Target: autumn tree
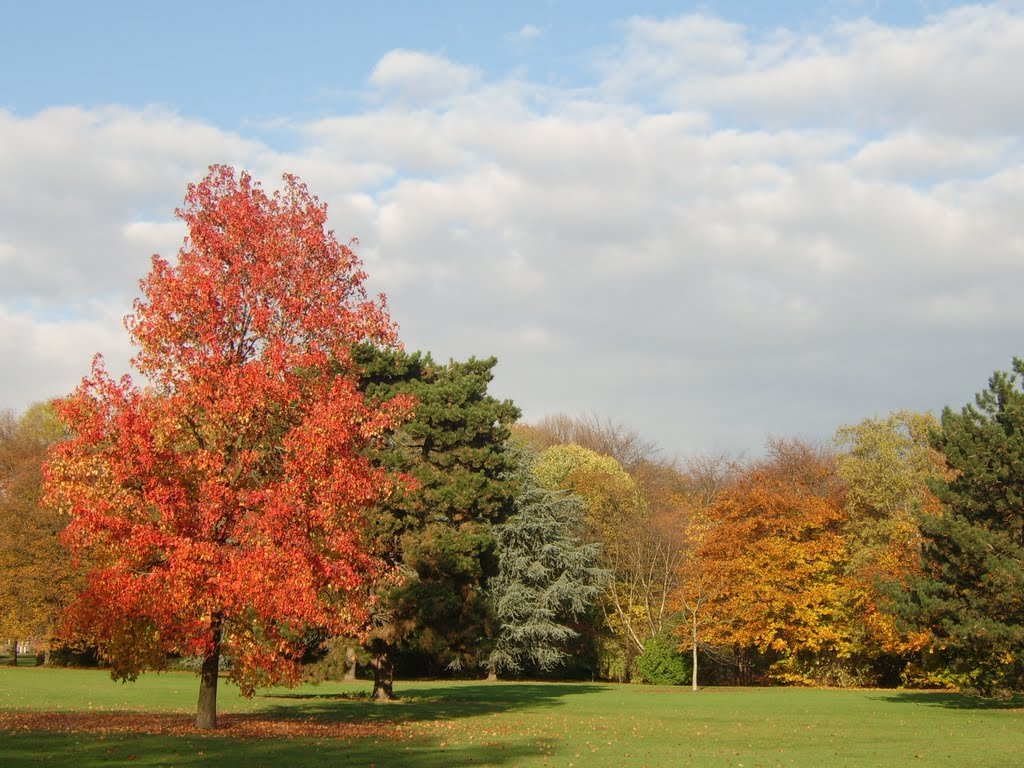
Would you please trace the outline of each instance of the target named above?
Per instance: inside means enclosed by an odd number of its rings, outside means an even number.
[[[712,509],[721,494],[734,483],[742,471],[739,462],[723,454],[707,454],[689,457],[677,472],[680,478],[674,484],[674,540],[679,550],[677,580],[672,596],[680,615],[680,623],[675,632],[681,649],[690,652],[690,689],[698,691],[699,656],[701,652],[716,659],[722,658],[717,647],[703,638],[702,632],[711,619],[706,608],[724,587],[723,574],[703,560],[699,553],[713,527]]]
[[[1012,372],[995,372],[986,389],[958,413],[948,407],[942,412],[941,429],[933,434],[933,446],[944,455],[952,474],[931,484],[942,505],[942,514],[921,515],[921,575],[912,580],[906,592],[895,591],[898,612],[910,625],[930,633],[936,662],[945,668],[954,684],[988,695],[1020,691],[1024,686],[1024,393],[1021,388],[1024,360],[1015,357]]]
[[[940,479],[944,470],[944,458],[930,445],[930,434],[940,426],[932,414],[898,411],[882,419],[870,418],[853,425],[841,427],[836,433],[837,471],[846,484],[847,530],[856,565],[873,562],[884,571],[907,561],[909,555],[916,554],[918,542],[917,517],[919,513],[935,513],[938,509],[938,501],[928,487],[928,482]]]
[[[632,475],[635,468],[645,464],[658,464],[659,451],[656,444],[646,439],[635,429],[619,422],[593,414],[573,417],[566,414],[557,413],[545,416],[533,424],[517,424],[514,430],[516,436],[539,452],[551,447],[561,445],[577,445],[588,449],[599,455],[608,456],[616,460]]]
[[[567,658],[563,647],[579,635],[568,623],[582,616],[599,596],[610,574],[598,565],[600,545],[581,541],[586,506],[579,496],[542,487],[533,476],[531,453],[521,452],[520,485],[513,514],[494,529],[498,571],[488,585],[497,631],[494,646],[486,660],[489,676],[495,679],[500,671],[516,672],[529,664],[542,671],[553,668]]]
[[[394,345],[398,339],[383,302],[367,299],[359,259],[326,228],[327,209],[296,177],[285,175],[283,189],[269,196],[247,173],[215,165],[201,182],[190,186],[178,215],[189,231],[174,264],[156,255],[126,325],[138,352],[133,362],[148,382],[142,389],[128,377],[111,378],[99,357],[77,391],[56,406],[73,436],[58,447],[47,471],[48,501],[71,518],[64,537],[73,550],[95,560],[86,586],[66,617],[68,634],[97,644],[116,678],[133,679],[146,667],[160,667],[169,653],[201,657],[198,728],[216,727],[216,690],[222,653],[232,658],[230,677],[250,696],[257,685],[295,681],[311,628],[339,635],[358,631],[367,618],[361,588],[383,568],[364,542],[365,510],[390,495],[394,483],[386,471],[371,465],[365,450],[407,415],[412,403],[403,396],[367,404],[355,375],[338,375],[355,344]]]
[[[58,542],[58,534],[66,522],[60,515],[40,504],[42,489],[42,466],[49,448],[67,435],[64,427],[48,403],[32,405],[18,420],[11,414],[0,415],[0,585],[0,637],[11,637],[16,657],[17,639],[33,639],[46,645],[54,632],[59,611],[76,592],[79,582],[67,552]]]
[[[832,672],[831,665],[848,657],[853,649],[849,626],[854,621],[844,600],[846,594],[843,489],[830,453],[797,441],[776,441],[770,444],[767,458],[752,464],[733,485],[722,492],[710,510],[712,519],[701,549],[702,571],[713,582],[714,594],[704,607],[709,622],[704,631],[707,641],[730,647],[740,653],[751,652],[769,660],[774,679],[791,682],[824,682]]]
[[[942,480],[946,472],[944,456],[930,444],[931,435],[940,425],[931,414],[898,410],[884,418],[870,418],[837,430],[834,441],[837,448],[837,469],[846,486],[844,535],[848,552],[847,575],[852,579],[850,599],[861,618],[861,654],[866,658],[889,659],[891,683],[896,674],[926,642],[922,633],[900,631],[891,613],[885,610],[885,599],[877,587],[889,583],[902,581],[919,572],[920,516],[937,514],[940,506],[928,483]]]
[[[400,394],[416,398],[416,414],[372,454],[375,462],[391,471],[408,475],[414,483],[375,507],[371,516],[375,542],[397,575],[374,586],[376,601],[368,647],[375,676],[374,698],[392,698],[394,654],[404,648],[422,652],[453,668],[475,667],[491,616],[485,585],[497,568],[493,526],[508,518],[518,486],[514,460],[505,447],[519,410],[511,401],[497,399],[488,393],[496,358],[436,363],[429,354],[361,347],[355,361],[360,370],[361,386],[371,400],[386,401]]]

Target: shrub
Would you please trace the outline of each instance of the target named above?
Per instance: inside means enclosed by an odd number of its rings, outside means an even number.
[[[46,663],[56,667],[94,667],[101,666],[95,647],[77,648],[61,645],[56,645],[50,649]]]
[[[661,633],[650,639],[645,645],[644,650],[634,661],[634,679],[639,682],[658,685],[678,685],[688,681],[691,672],[689,660],[679,649],[679,642],[674,632],[669,630]]]

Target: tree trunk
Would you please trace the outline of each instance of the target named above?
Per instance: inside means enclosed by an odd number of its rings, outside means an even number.
[[[620,682],[627,683],[631,681],[632,666],[637,654],[632,643],[627,639],[624,644],[624,668],[622,678]]]
[[[698,657],[697,640],[698,632],[696,612],[694,612],[692,626],[692,691],[696,692],[698,689]]]
[[[498,671],[496,665],[490,663],[487,668],[487,674],[486,681],[491,682],[497,682],[499,678],[498,677]]]
[[[200,676],[200,688],[197,711],[196,726],[202,730],[209,730],[217,728],[216,713],[216,703],[220,653],[221,649],[221,632],[220,617],[216,616],[211,622],[212,636],[212,647],[210,652],[204,659]]]
[[[16,667],[18,664],[18,645],[19,641],[17,639],[13,639],[11,646],[11,658],[9,664]]]
[[[394,700],[393,687],[393,663],[389,648],[385,647],[375,652],[371,662],[374,672],[374,686],[371,698],[376,701],[387,701]]]
[[[348,681],[354,681],[356,678],[356,674],[357,660],[355,648],[351,646],[348,646],[345,651],[345,671],[343,676],[343,680]]]

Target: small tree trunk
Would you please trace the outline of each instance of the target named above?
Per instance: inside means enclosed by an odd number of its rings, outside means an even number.
[[[19,655],[18,654],[18,645],[19,641],[16,639],[14,639],[11,644],[11,658],[9,664],[16,667],[18,664]]]
[[[345,671],[343,676],[343,680],[348,681],[354,681],[356,677],[357,658],[355,648],[351,646],[348,646],[345,651]]]
[[[374,654],[371,664],[374,670],[374,686],[371,698],[376,701],[389,701],[394,699],[393,688],[393,663],[388,649],[386,646]]]
[[[216,702],[219,671],[219,662],[221,646],[221,628],[219,616],[214,618],[211,624],[212,634],[212,647],[210,652],[204,659],[200,675],[200,688],[197,711],[196,726],[202,730],[209,730],[217,728],[216,713]]]
[[[751,683],[752,676],[750,670],[752,666],[750,656],[750,652],[746,649],[741,649],[738,655],[737,664],[737,680],[740,685],[747,685]]]
[[[490,662],[487,667],[487,675],[486,680],[489,682],[497,682],[499,678],[498,677],[498,671],[496,665]]]
[[[622,678],[620,682],[627,683],[631,681],[632,666],[637,654],[636,653],[632,643],[627,639],[624,644],[624,668]]]
[[[694,610],[692,625],[692,691],[696,692],[698,689],[698,659],[697,642],[698,632],[696,612]]]

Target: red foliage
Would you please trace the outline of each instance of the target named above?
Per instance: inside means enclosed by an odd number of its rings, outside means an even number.
[[[325,229],[326,209],[294,176],[284,176],[285,188],[269,197],[247,174],[216,165],[201,183],[190,186],[178,214],[190,232],[174,265],[156,255],[126,325],[139,350],[134,362],[150,383],[146,389],[108,376],[99,357],[75,394],[56,405],[75,437],[59,447],[48,467],[48,499],[70,515],[65,542],[95,563],[86,588],[67,615],[67,633],[100,645],[119,676],[131,677],[169,652],[203,656],[213,651],[218,626],[244,692],[261,682],[293,679],[309,627],[352,634],[367,615],[361,588],[381,570],[363,542],[363,509],[388,495],[395,481],[368,463],[362,449],[406,417],[413,403],[401,397],[384,404],[366,404],[348,362],[356,343],[397,344],[397,337],[383,300],[368,300],[358,257]]]

